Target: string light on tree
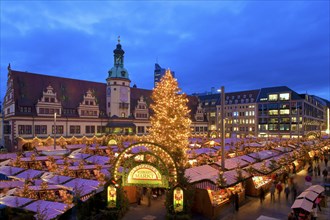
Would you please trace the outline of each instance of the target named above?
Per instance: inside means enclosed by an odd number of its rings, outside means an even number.
[[[150,106],[154,113],[151,119],[150,137],[152,142],[158,143],[165,147],[180,164],[180,165],[184,166],[187,160],[185,154],[187,148],[189,143],[188,139],[191,133],[190,127],[191,121],[189,117],[189,113],[190,111],[187,106],[188,100],[185,94],[182,94],[176,79],[172,77],[171,71],[167,70],[165,74],[162,78],[159,83],[156,84],[156,88],[154,89],[151,97],[153,102]]]

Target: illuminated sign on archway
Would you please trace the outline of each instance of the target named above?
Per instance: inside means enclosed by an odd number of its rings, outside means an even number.
[[[109,185],[107,188],[107,196],[108,206],[109,208],[113,208],[116,207],[117,194],[117,190],[115,186],[113,185]]]
[[[128,176],[127,183],[132,184],[146,184],[155,185],[162,184],[162,176],[158,170],[154,167],[148,164],[140,164],[132,169],[129,173]]]
[[[183,210],[184,197],[184,193],[181,187],[176,187],[173,191],[173,201],[174,211],[177,212],[182,212]]]
[[[108,145],[110,146],[117,145],[117,141],[113,139],[111,139],[110,141],[109,139]]]

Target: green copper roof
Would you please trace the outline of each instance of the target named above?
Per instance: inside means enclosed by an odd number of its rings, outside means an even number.
[[[108,71],[109,75],[108,77],[111,78],[124,78],[129,80],[129,75],[127,70],[123,67],[119,65],[116,65],[113,67]]]

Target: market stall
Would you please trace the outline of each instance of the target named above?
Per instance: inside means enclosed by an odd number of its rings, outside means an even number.
[[[193,210],[209,218],[213,218],[219,215],[227,206],[232,200],[233,195],[237,193],[239,203],[243,202],[245,198],[245,190],[242,182],[246,179],[251,177],[251,175],[242,169],[238,169],[222,172],[220,170],[208,165],[203,166],[195,167],[187,169],[185,175],[190,178],[190,182],[196,188]],[[221,180],[219,180],[221,174]]]
[[[253,173],[253,177],[247,180],[246,183],[246,194],[252,196],[259,196],[261,188],[265,189],[264,190],[264,191],[268,191],[271,185],[272,179],[272,173],[281,167],[280,166],[277,162],[271,159],[269,160],[265,160],[261,162],[253,164],[248,169]]]

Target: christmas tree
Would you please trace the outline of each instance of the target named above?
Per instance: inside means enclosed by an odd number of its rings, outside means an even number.
[[[172,77],[170,70],[167,70],[165,74],[157,85],[152,94],[152,98],[153,102],[150,106],[154,113],[151,117],[151,127],[149,131],[151,140],[152,141],[165,147],[179,164],[179,165],[184,166],[186,162],[186,156],[185,152],[189,143],[188,138],[191,133],[190,127],[191,121],[189,117],[189,113],[190,111],[187,106],[188,100],[185,94],[181,94],[176,79]]]

